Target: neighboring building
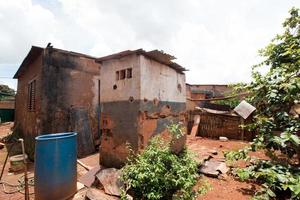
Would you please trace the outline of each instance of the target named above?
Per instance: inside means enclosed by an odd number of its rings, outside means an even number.
[[[100,160],[102,165],[120,167],[124,162],[128,154],[127,141],[134,150],[139,150],[144,148],[147,144],[152,136],[166,132],[166,125],[172,121],[185,120],[186,99],[185,80],[184,68],[177,64],[171,61],[174,57],[156,50],[148,52],[140,49],[133,51],[126,51],[97,59],[101,64],[101,104],[103,127],[102,137],[100,151]]]
[[[15,130],[24,136],[27,153],[33,158],[35,137],[40,134],[54,133],[72,131],[78,132],[78,155],[83,156],[95,151],[94,142],[99,136],[100,131],[98,119],[99,95],[100,65],[95,62],[95,58],[86,55],[53,48],[50,46],[44,48],[33,46],[23,61],[14,78],[18,79],[18,84],[16,97]]]
[[[231,92],[232,90],[228,85],[216,84],[194,84],[186,84],[187,92],[187,97],[189,97],[193,99],[203,99],[214,98],[225,97],[223,96]]]
[[[195,107],[201,105],[201,104],[206,102],[202,101],[194,101],[196,100],[200,100],[214,98],[221,98],[230,93],[233,90],[228,85],[224,85],[220,84],[221,85],[215,84],[210,84],[212,85],[206,84],[188,84],[187,82],[186,87],[187,106],[187,110],[194,110]],[[190,100],[193,99],[193,101]]]
[[[13,98],[12,99],[0,100],[0,124],[5,122],[9,122],[14,121],[15,104],[15,102]],[[1,92],[0,94],[1,96]]]
[[[174,57],[157,50],[148,52],[141,49],[133,51],[126,51],[97,59],[86,55],[53,48],[53,47],[42,48],[33,46],[21,65],[14,77],[18,79],[18,88],[16,98],[16,112],[15,125],[17,130],[24,135],[27,153],[32,154],[34,147],[34,137],[40,134],[74,131],[78,132],[78,150],[79,156],[84,156],[94,151],[94,146],[102,133],[100,155],[101,164],[108,166],[121,166],[127,158],[126,142],[130,143],[134,150],[143,149],[147,144],[151,136],[166,132],[166,125],[172,121],[185,121],[186,96],[184,68],[173,62]]]

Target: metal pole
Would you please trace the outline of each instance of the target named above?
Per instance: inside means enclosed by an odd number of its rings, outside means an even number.
[[[25,152],[24,141],[21,137],[19,140],[21,142],[23,155],[24,169],[24,174],[25,190],[25,200],[29,200],[29,195],[28,184],[27,169],[27,164]]]

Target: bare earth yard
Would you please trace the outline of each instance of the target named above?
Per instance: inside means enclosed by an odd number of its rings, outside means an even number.
[[[228,175],[220,179],[205,177],[208,181],[211,184],[212,188],[206,195],[198,197],[198,199],[209,200],[225,199],[226,200],[241,200],[250,199],[254,192],[254,191],[258,186],[254,184],[250,183],[242,182],[235,180],[232,176]],[[232,141],[222,142],[218,140],[215,140],[198,137],[194,137],[188,136],[187,143],[188,149],[195,153],[196,157],[200,159],[208,155],[208,151],[214,150],[218,152],[218,154],[214,156],[217,159],[224,159],[223,155],[223,151],[230,150],[235,150],[243,147],[248,144],[247,142],[237,141]],[[23,173],[15,174],[8,173],[9,163],[7,163],[4,173],[3,180],[15,184],[17,184],[18,179],[23,175]],[[13,194],[5,194],[1,184],[0,189],[0,199],[8,199],[15,200],[24,198],[23,194],[18,192]],[[98,153],[97,153],[80,160],[85,164],[92,167],[97,165],[99,161],[99,157]],[[6,135],[10,131],[10,127],[14,124],[10,123],[9,124],[1,125],[0,128],[0,136]],[[6,148],[0,150],[0,166],[2,170],[2,168],[5,158],[7,152]],[[81,166],[78,166],[78,176],[80,176],[86,172]],[[33,173],[33,163],[29,163],[29,169],[30,173]],[[255,155],[259,157],[264,157],[263,152],[259,152]],[[33,199],[33,195],[31,195],[31,199]]]

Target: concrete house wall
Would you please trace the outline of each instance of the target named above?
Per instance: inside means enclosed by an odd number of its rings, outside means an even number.
[[[186,99],[185,94],[185,75],[176,71],[168,66],[160,63],[137,53],[117,58],[102,61],[101,74],[101,104],[102,134],[100,150],[100,164],[107,166],[119,167],[123,165],[128,155],[127,144],[128,142],[134,150],[142,150],[148,143],[150,138],[155,135],[166,131],[166,125],[172,121],[184,121],[185,103]],[[118,70],[126,69],[132,67],[132,79],[116,80],[115,75]]]
[[[96,63],[94,58],[88,56],[49,47],[41,50],[39,56],[33,53],[37,47],[33,47],[25,61],[28,59],[32,61],[21,67],[14,77],[18,79],[18,88],[16,98],[16,112],[15,125],[20,133],[24,135],[27,152],[33,157],[34,147],[34,137],[41,134],[65,132],[70,131],[74,131],[78,132],[78,149],[79,157],[94,152],[94,141],[98,139],[100,133],[98,116],[100,88],[99,90],[100,65]],[[28,83],[33,80],[37,81],[36,82],[35,103],[36,107],[34,111],[27,110],[28,98]]]
[[[22,135],[26,136],[25,141],[28,147],[28,144],[33,142],[28,141],[33,140],[38,134],[41,130],[41,92],[42,88],[41,81],[41,68],[43,60],[43,51],[41,51],[37,57],[29,65],[25,73],[24,73],[18,77],[17,93],[15,99],[16,103],[15,110],[15,129]],[[36,80],[35,97],[36,95],[35,107],[35,111],[28,111],[28,85],[32,80]]]
[[[139,118],[139,148],[142,149],[148,144],[150,138],[158,134],[166,133],[166,125],[171,123],[180,121],[184,123],[185,118],[184,117],[186,106],[186,98],[185,75],[173,69],[168,66],[141,55],[140,57],[141,69],[141,92]]]
[[[100,157],[101,163],[107,166],[118,166],[122,165],[128,154],[127,153],[126,142],[130,143],[135,150],[138,146],[138,135],[136,134],[138,129],[137,119],[138,119],[140,92],[140,85],[141,81],[140,76],[140,64],[139,55],[133,54],[122,58],[109,60],[102,62],[101,73],[101,94],[101,117],[102,121],[101,126],[102,130],[102,134],[100,152]],[[132,68],[132,78],[128,79],[118,80],[116,78],[116,71],[127,69],[128,68]]]

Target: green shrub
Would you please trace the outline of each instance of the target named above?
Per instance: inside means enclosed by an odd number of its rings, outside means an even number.
[[[178,155],[172,153],[169,147],[159,136],[153,138],[147,148],[141,153],[137,155],[132,155],[130,156],[126,165],[122,170],[122,179],[124,180],[126,187],[126,191],[131,192],[135,199],[154,200],[182,199],[190,200],[195,199],[197,193],[193,189],[193,188],[197,181],[198,176],[197,171],[197,164],[193,159],[190,153],[185,150]],[[126,192],[124,192],[123,199],[127,199],[125,197]]]
[[[284,165],[273,163],[272,161],[256,160],[258,161],[254,164],[245,168],[234,169],[234,174],[239,177],[242,181],[249,180],[254,180],[263,184],[260,190],[255,193],[254,199],[271,199],[279,196],[279,194],[285,198],[300,199],[300,170],[290,165]]]

